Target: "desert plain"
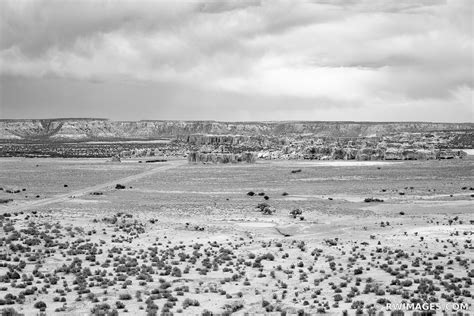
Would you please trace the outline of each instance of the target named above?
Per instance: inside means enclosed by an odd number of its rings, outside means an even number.
[[[4,315],[63,315],[172,314],[195,315],[256,314],[285,315],[295,314],[364,315],[416,315],[439,314],[472,315],[474,264],[472,239],[474,230],[474,158],[468,155],[465,159],[391,162],[381,161],[259,161],[254,164],[190,164],[182,160],[145,164],[133,159],[115,163],[104,159],[2,158],[0,162],[0,309]]]

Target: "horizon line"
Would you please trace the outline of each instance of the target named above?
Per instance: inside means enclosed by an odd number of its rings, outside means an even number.
[[[256,121],[250,120],[249,121],[243,120],[236,121],[218,120],[204,120],[194,119],[196,120],[188,119],[152,119],[130,120],[122,120],[106,118],[82,117],[59,117],[55,118],[0,118],[0,122],[15,121],[85,121],[89,120],[119,122],[205,122],[228,123],[384,123],[388,124],[393,123],[415,123],[448,124],[474,124],[474,122],[446,122],[424,121],[361,121],[339,120],[254,120]]]

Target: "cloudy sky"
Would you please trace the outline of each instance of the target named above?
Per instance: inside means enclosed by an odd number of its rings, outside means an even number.
[[[231,1],[209,0],[160,1],[84,0],[1,0],[0,5],[0,118],[97,117],[125,120],[153,119],[266,120],[334,120],[474,122],[473,87],[473,0],[254,0]]]

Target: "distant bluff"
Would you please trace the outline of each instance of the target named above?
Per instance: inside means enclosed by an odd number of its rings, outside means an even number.
[[[182,138],[188,135],[202,134],[207,135],[232,135],[276,137],[309,134],[318,137],[359,137],[382,136],[397,133],[407,132],[411,133],[456,130],[474,130],[474,123],[440,123],[418,122],[335,122],[315,121],[257,122],[229,122],[207,121],[168,121],[162,120],[150,121],[115,121],[104,119],[79,119],[70,118],[66,119],[16,120],[0,120],[0,140],[55,141],[82,141],[105,140],[146,140],[168,138]]]

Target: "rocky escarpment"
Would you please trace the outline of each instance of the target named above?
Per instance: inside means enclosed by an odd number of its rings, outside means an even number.
[[[240,135],[240,141],[245,141],[245,137],[250,136],[281,137],[287,135],[293,135],[310,134],[315,137],[359,137],[382,136],[390,134],[407,132],[411,133],[420,132],[455,130],[474,130],[474,123],[438,123],[416,122],[283,122],[227,122],[205,121],[113,121],[102,119],[49,119],[47,120],[0,120],[0,140],[53,141],[126,140],[138,139],[142,140],[168,138],[183,138],[193,134],[212,135]],[[204,144],[207,140],[198,140],[199,136],[194,136],[196,142]],[[219,137],[214,139],[219,142]]]

